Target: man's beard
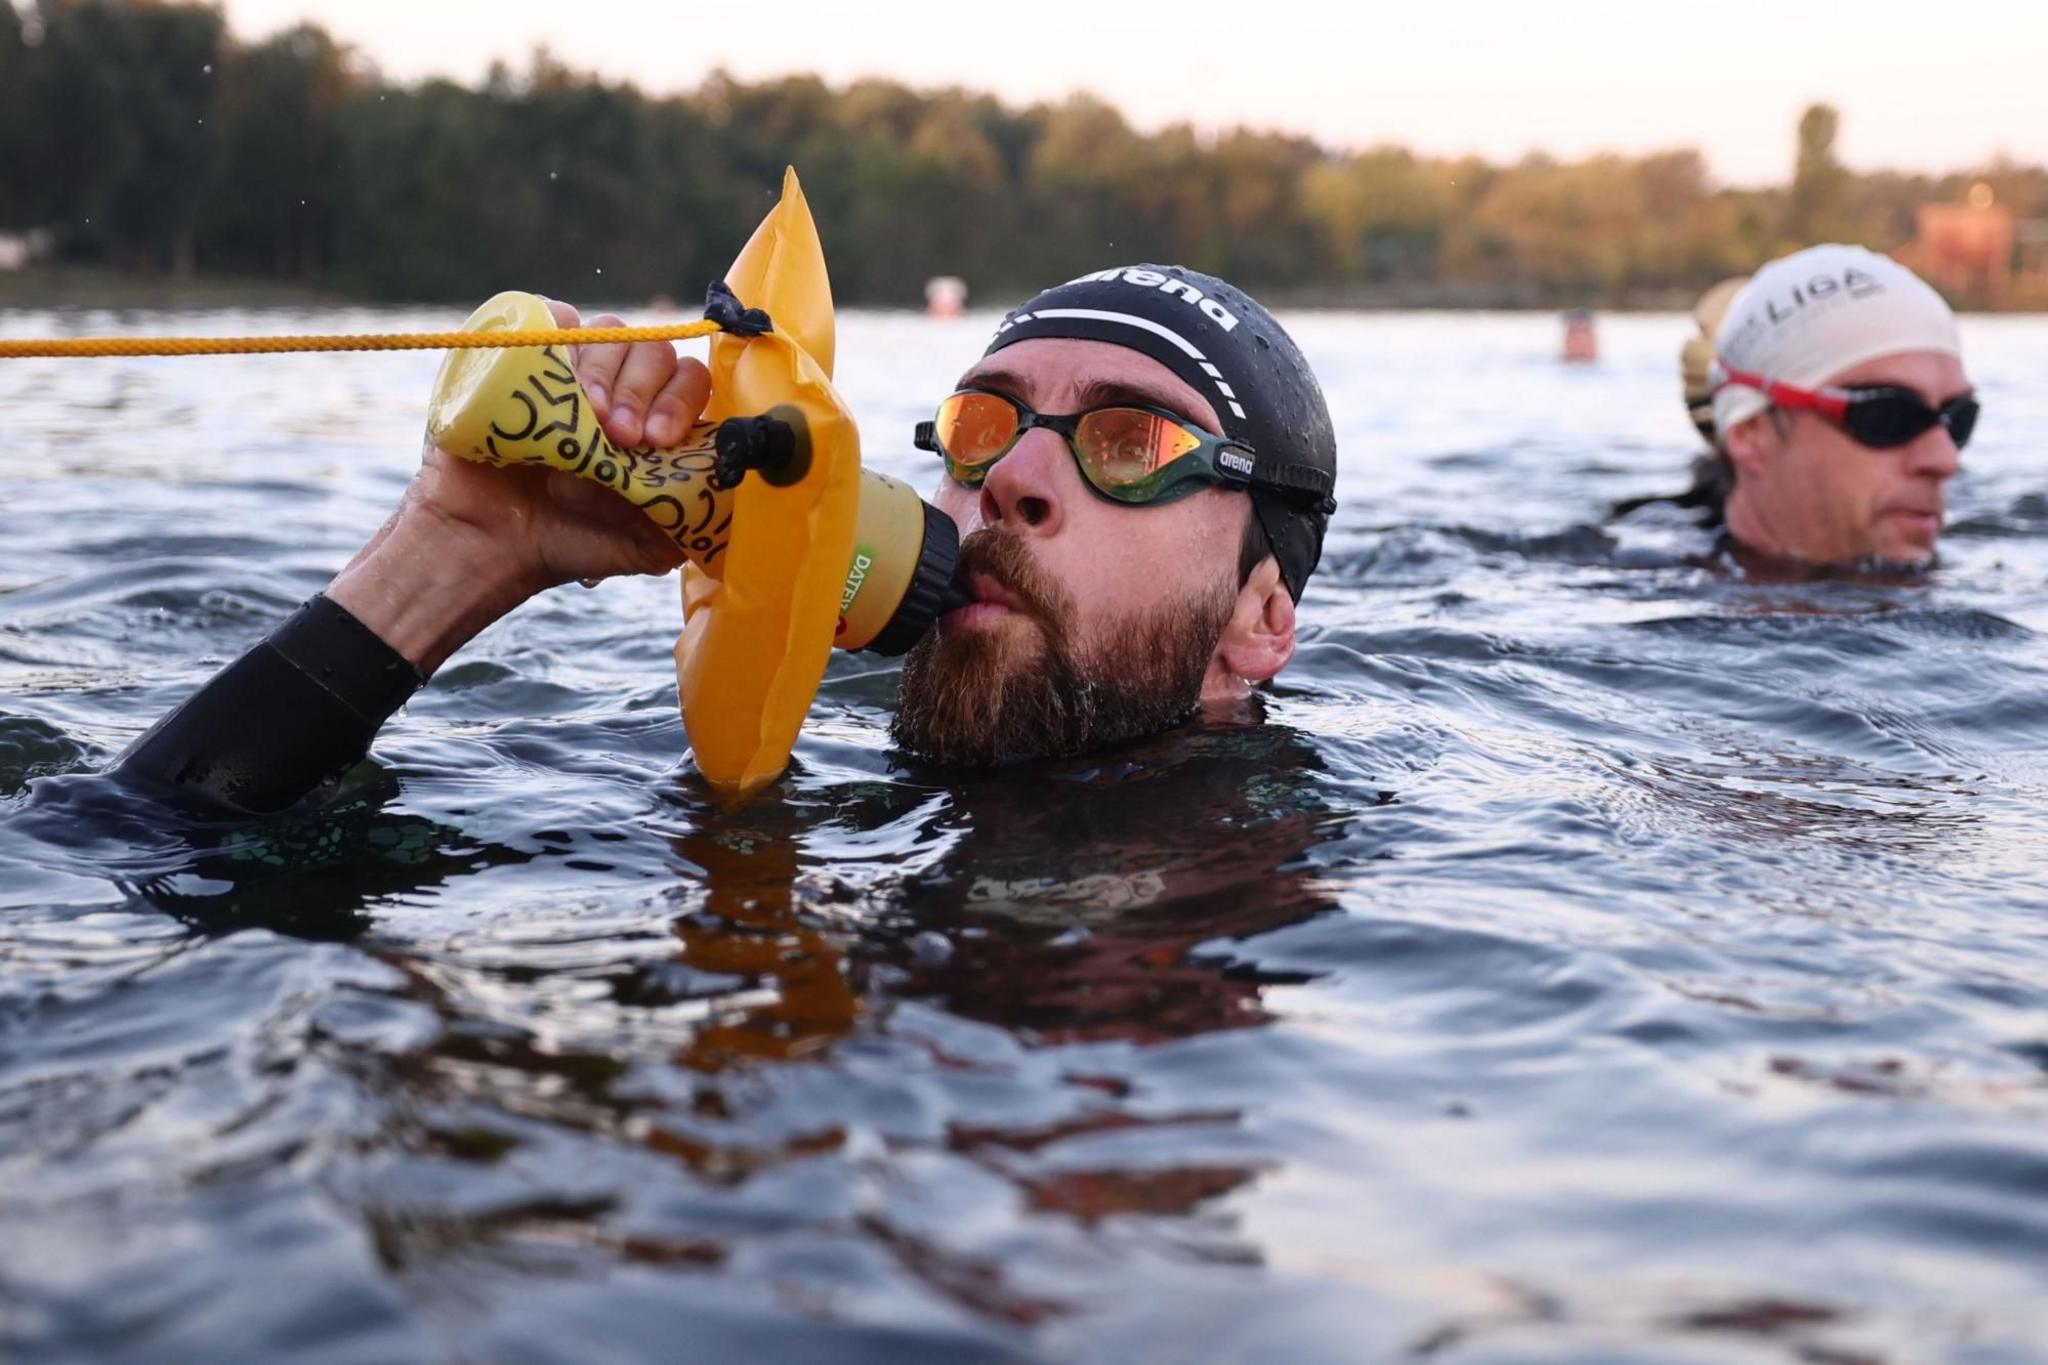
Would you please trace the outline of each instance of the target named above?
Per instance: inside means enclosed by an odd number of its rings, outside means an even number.
[[[1092,649],[1073,639],[1073,599],[1039,567],[1022,545],[1006,533],[983,530],[963,541],[957,573],[983,573],[1010,593],[1037,629],[1028,639],[1008,627],[951,634],[934,629],[905,657],[892,735],[901,747],[939,762],[985,767],[1016,759],[1071,756],[1165,729],[1195,710],[1211,656],[1233,609],[1235,595],[1224,582],[1188,594],[1139,617],[1114,622]]]

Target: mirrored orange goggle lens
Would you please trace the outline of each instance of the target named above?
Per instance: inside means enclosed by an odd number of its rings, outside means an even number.
[[[935,435],[942,450],[952,461],[965,466],[977,466],[988,463],[1003,454],[1018,432],[1019,418],[1016,408],[1001,399],[988,394],[964,393],[950,396],[941,403],[936,416]]]
[[[1135,409],[1105,409],[1087,414],[1079,423],[1075,438],[1098,482],[1111,487],[1141,483],[1200,446],[1198,438],[1179,425],[1160,416]]]

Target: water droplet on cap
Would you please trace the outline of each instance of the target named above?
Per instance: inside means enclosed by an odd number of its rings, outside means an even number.
[[[944,935],[935,931],[924,931],[914,936],[909,944],[913,956],[919,963],[927,965],[939,965],[949,960],[953,954],[953,945]]]

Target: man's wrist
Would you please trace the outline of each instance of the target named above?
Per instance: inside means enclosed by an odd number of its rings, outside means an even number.
[[[362,553],[340,573],[324,594],[429,676],[449,655],[538,590],[515,559],[486,535],[409,503]]]

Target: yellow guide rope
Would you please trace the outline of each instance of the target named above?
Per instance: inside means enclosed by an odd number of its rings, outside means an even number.
[[[304,352],[477,349],[672,341],[698,338],[721,330],[719,324],[709,319],[663,326],[539,329],[515,331],[458,331],[414,333],[216,337],[90,337],[59,339],[0,339],[0,359],[168,356]]]

